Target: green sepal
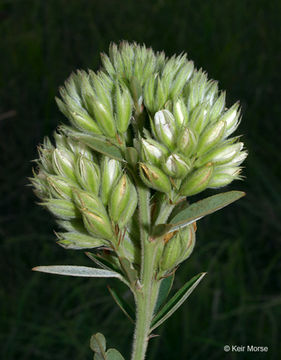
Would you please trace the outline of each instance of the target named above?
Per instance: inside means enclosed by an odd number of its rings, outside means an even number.
[[[120,308],[123,313],[127,316],[129,320],[133,323],[135,322],[135,316],[133,310],[129,304],[120,296],[118,294],[114,289],[107,286],[110,293],[116,303]]]
[[[169,276],[165,277],[161,282],[157,299],[154,310],[154,313],[157,313],[168,296],[173,285],[175,274],[175,272],[174,272]]]
[[[200,282],[206,274],[207,273],[199,273],[199,274],[195,276],[182,287],[171,299],[167,302],[153,319],[151,325],[151,327],[150,332],[151,332],[159,326],[171,316],[184,302],[190,295]]]

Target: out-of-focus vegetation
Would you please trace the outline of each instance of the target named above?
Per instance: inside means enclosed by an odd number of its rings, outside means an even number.
[[[0,352],[4,360],[62,360],[69,359],[84,360],[93,357],[87,343],[92,333],[102,330],[111,345],[129,357],[129,346],[133,328],[114,303],[105,287],[105,283],[118,287],[114,281],[78,279],[32,273],[30,269],[36,265],[67,263],[89,265],[90,261],[82,253],[61,249],[54,243],[53,218],[36,205],[31,189],[25,186],[32,167],[30,160],[37,156],[36,147],[45,135],[51,135],[56,126],[64,120],[57,108],[54,99],[59,87],[73,70],[80,68],[98,69],[100,51],[107,51],[110,41],[134,40],[169,54],[187,52],[196,65],[208,71],[210,77],[220,81],[220,87],[227,90],[229,105],[240,98],[244,114],[240,129],[250,153],[244,171],[245,181],[231,184],[230,188],[247,191],[247,197],[230,207],[199,222],[196,249],[190,260],[179,270],[175,286],[180,287],[184,280],[201,271],[208,271],[208,275],[186,304],[159,330],[160,338],[151,339],[148,359],[178,360],[227,359],[280,359],[280,333],[281,297],[280,293],[281,231],[280,134],[281,56],[280,35],[281,1],[247,0],[206,1],[168,0],[147,1],[87,0],[1,0],[0,5],[0,197],[0,264],[1,276],[0,299]],[[223,353],[224,344],[268,346],[269,353]]]

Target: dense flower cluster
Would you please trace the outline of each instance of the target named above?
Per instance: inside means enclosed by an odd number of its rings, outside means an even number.
[[[59,225],[67,231],[57,233],[60,245],[76,249],[87,248],[100,248],[114,250],[118,256],[117,267],[121,267],[119,259],[124,258],[135,264],[140,264],[138,233],[135,214],[138,208],[137,185],[139,181],[152,190],[155,199],[159,193],[165,194],[166,200],[173,204],[178,200],[198,193],[208,188],[218,188],[240,178],[241,166],[247,155],[238,137],[231,137],[240,122],[239,104],[235,104],[227,110],[225,103],[225,93],[218,90],[217,82],[208,79],[206,73],[195,69],[192,61],[188,61],[185,55],[166,57],[163,52],[157,53],[143,46],[122,42],[119,47],[112,43],[108,55],[102,54],[102,67],[98,73],[81,71],[71,75],[60,91],[61,99],[56,99],[60,109],[73,126],[62,126],[60,132],[55,134],[55,147],[47,138],[39,151],[38,169],[32,180],[36,193],[45,205],[58,219]],[[163,239],[163,247],[159,261],[159,269],[168,272],[189,256],[195,244],[195,230],[192,225]],[[118,157],[97,148],[97,141],[104,145],[118,149]],[[128,153],[133,154],[134,161],[128,161]]]

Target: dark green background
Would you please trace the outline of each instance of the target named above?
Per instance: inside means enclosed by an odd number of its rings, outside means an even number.
[[[245,190],[248,196],[224,210],[199,221],[196,249],[190,260],[178,270],[175,288],[180,287],[184,281],[200,271],[208,271],[208,275],[186,304],[158,331],[162,336],[151,340],[148,359],[174,360],[229,359],[280,359],[280,268],[281,252],[280,248],[281,208],[280,158],[281,32],[281,2],[266,0],[191,1],[175,0],[141,1],[87,0],[0,0],[0,183],[0,236],[1,276],[0,299],[1,303],[0,352],[4,360],[42,360],[91,359],[88,341],[91,334],[100,330],[105,334],[110,346],[115,346],[129,359],[131,338],[133,329],[113,302],[102,280],[73,279],[33,273],[29,270],[35,265],[67,263],[90,265],[90,261],[82,253],[61,249],[54,243],[53,218],[37,205],[27,180],[31,174],[32,160],[37,156],[36,147],[45,135],[50,135],[63,118],[53,101],[58,89],[71,72],[78,68],[99,68],[99,52],[107,50],[110,42],[125,39],[140,42],[171,55],[184,51],[213,78],[220,81],[220,87],[227,90],[228,105],[240,99],[243,110],[243,119],[239,130],[249,151],[244,171],[245,181],[231,184],[228,188]],[[223,353],[224,344],[268,346],[268,353]],[[126,289],[119,287],[127,297]]]

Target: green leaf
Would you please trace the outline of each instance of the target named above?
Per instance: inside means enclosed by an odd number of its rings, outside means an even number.
[[[106,350],[106,340],[103,334],[99,333],[96,334],[92,335],[91,339],[90,340],[90,347],[96,354],[94,358],[96,360],[96,358],[98,359],[107,360],[105,352]]]
[[[106,360],[106,358],[100,354],[96,353],[95,352],[94,359],[95,360]]]
[[[124,360],[124,357],[115,349],[112,348],[110,349],[106,352],[106,360]]]
[[[99,266],[104,269],[106,270],[118,272],[118,269],[111,263],[102,258],[97,255],[90,252],[85,252],[86,255],[94,262]]]
[[[116,272],[111,271],[107,270],[83,266],[65,265],[51,265],[47,266],[37,266],[31,270],[41,272],[53,274],[72,276],[85,277],[111,277],[120,278],[121,280],[121,275]]]
[[[240,191],[232,191],[214,195],[209,197],[192,204],[188,207],[181,211],[175,216],[171,219],[170,224],[160,224],[154,229],[154,233],[161,230],[162,235],[167,232],[171,232],[179,229],[191,224],[207,215],[219,210],[237,200],[246,195],[245,193]]]
[[[206,274],[207,273],[201,273],[197,275],[196,275],[181,288],[163,307],[159,312],[153,319],[151,325],[151,332],[155,329],[165,321],[180,307],[193,291],[197,286]]]
[[[132,323],[136,322],[134,320],[135,317],[132,309],[128,303],[121,297],[118,295],[116,291],[108,286],[108,289],[111,295],[124,314],[128,317],[128,318]]]
[[[160,285],[159,293],[158,296],[154,310],[154,313],[157,313],[161,306],[164,302],[169,294],[170,291],[172,287],[175,275],[175,273],[173,273],[173,274],[163,279]]]
[[[136,270],[135,270],[133,266],[126,258],[121,258],[120,256],[119,260],[122,267],[130,282],[130,283],[134,283],[138,278],[138,274]]]
[[[150,233],[151,238],[155,239],[160,237],[167,233],[168,229],[169,231],[169,224],[159,224],[152,228],[151,235]]]
[[[103,136],[101,136],[89,135],[72,131],[74,132],[69,132],[69,135],[73,138],[79,141],[88,146],[96,151],[116,160],[121,161],[125,161],[119,148],[108,141],[108,139]]]

